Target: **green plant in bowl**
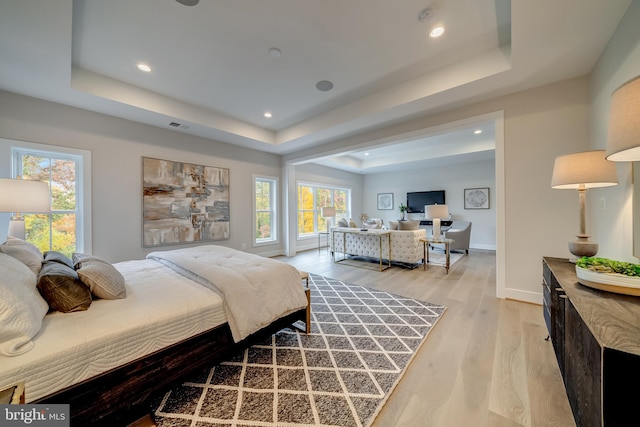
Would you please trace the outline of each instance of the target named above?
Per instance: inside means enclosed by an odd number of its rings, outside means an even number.
[[[576,266],[593,271],[603,273],[616,273],[628,276],[640,276],[640,264],[636,264],[628,262],[612,260],[610,259],[598,257],[582,257],[576,261]]]

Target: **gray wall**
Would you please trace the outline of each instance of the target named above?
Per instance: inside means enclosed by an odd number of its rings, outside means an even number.
[[[606,145],[611,93],[621,85],[632,78],[640,75],[640,5],[640,1],[633,1],[594,69],[590,80],[591,112],[591,148],[596,149],[604,149]],[[633,220],[632,201],[633,183],[631,177],[631,163],[617,162],[619,186],[591,190],[587,196],[592,220],[591,233],[595,241],[599,243],[599,256],[638,263],[638,259],[633,257],[632,224]],[[603,198],[605,207],[601,208]],[[640,216],[640,212],[636,212],[635,216]]]
[[[484,160],[459,164],[449,164],[445,166],[432,165],[419,169],[404,170],[400,172],[372,174],[365,176],[364,183],[363,202],[364,210],[370,217],[382,218],[387,225],[390,220],[398,220],[399,212],[397,208],[401,202],[406,202],[406,193],[412,191],[445,190],[446,202],[454,220],[472,221],[471,248],[496,250],[495,176],[495,160]],[[465,210],[463,200],[464,188],[490,187],[490,209],[472,210]],[[377,193],[394,193],[394,210],[377,210],[377,197]],[[423,219],[425,214],[409,214],[407,219]]]
[[[154,249],[142,248],[141,233],[142,156],[230,168],[230,204],[231,222],[230,239],[216,243],[238,249],[246,243],[246,250],[270,254],[282,252],[284,238],[276,244],[252,248],[252,199],[253,173],[279,177],[281,173],[280,156],[270,154],[153,127],[7,92],[0,92],[0,138],[40,143],[59,146],[86,149],[92,152],[93,234],[93,254],[113,262],[141,258]],[[3,150],[0,165],[0,177],[10,177],[6,156],[7,152]],[[6,235],[8,216],[4,215],[0,220],[0,238]],[[181,245],[171,245],[160,248],[177,248]]]

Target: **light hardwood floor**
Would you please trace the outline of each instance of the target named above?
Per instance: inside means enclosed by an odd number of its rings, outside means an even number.
[[[493,251],[473,250],[452,266],[448,275],[442,267],[432,266],[425,272],[421,268],[412,270],[396,267],[380,272],[333,263],[327,251],[309,250],[292,257],[275,257],[305,271],[446,306],[447,310],[416,355],[406,373],[371,427],[404,426],[482,427],[541,426],[575,426],[551,343],[545,340],[547,333],[540,305],[495,298],[495,255]]]

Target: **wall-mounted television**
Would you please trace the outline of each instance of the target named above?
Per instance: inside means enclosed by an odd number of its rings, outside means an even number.
[[[424,205],[445,204],[445,190],[438,190],[436,191],[432,191],[410,192],[407,193],[407,201],[408,213],[424,213]]]

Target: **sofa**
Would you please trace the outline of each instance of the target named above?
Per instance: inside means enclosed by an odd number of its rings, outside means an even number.
[[[450,251],[465,251],[467,255],[469,253],[470,239],[471,227],[472,223],[467,221],[454,221],[451,225],[444,233],[444,237],[447,238],[453,239],[456,241],[450,245]]]
[[[418,229],[414,230],[390,230],[391,254],[391,263],[401,263],[413,267],[422,262],[424,253],[423,245],[419,240],[426,237],[426,229]],[[375,235],[368,235],[365,233],[356,234],[350,233],[346,233],[346,248],[343,248],[344,241],[343,236],[343,232],[348,231],[353,231],[353,228],[345,227],[331,227],[330,232],[330,246],[332,254],[336,252],[352,255],[379,259],[379,238]],[[383,260],[387,261],[388,247],[388,239],[382,238],[382,252]],[[335,243],[333,240],[335,235]]]

